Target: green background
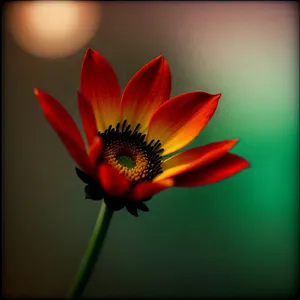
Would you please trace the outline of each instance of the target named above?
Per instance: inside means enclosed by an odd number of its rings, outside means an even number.
[[[84,295],[90,297],[260,297],[289,296],[297,290],[298,250],[298,99],[299,61],[298,44],[297,9],[294,3],[276,2],[246,2],[218,3],[202,2],[111,3],[102,3],[102,17],[99,30],[88,46],[102,53],[114,67],[122,87],[142,65],[163,52],[172,70],[172,96],[199,89],[214,93],[223,93],[218,110],[206,128],[187,148],[221,140],[239,137],[240,141],[233,151],[249,160],[252,167],[227,180],[200,188],[174,188],[157,195],[149,204],[150,211],[135,218],[124,210],[115,214],[105,245],[94,274]],[[4,293],[7,297],[63,297],[68,290],[91,233],[100,205],[84,199],[84,186],[75,175],[73,162],[58,138],[44,118],[32,89],[37,87],[53,95],[65,106],[81,127],[76,95],[79,84],[79,73],[85,48],[65,59],[49,60],[32,56],[17,46],[6,27],[3,38],[3,147]]]

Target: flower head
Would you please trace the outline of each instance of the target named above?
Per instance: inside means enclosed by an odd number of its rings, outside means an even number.
[[[201,91],[189,92],[170,99],[171,83],[170,69],[163,56],[157,57],[144,66],[134,75],[125,88],[122,95],[117,77],[109,63],[96,51],[88,48],[83,61],[80,79],[80,90],[78,94],[78,105],[89,148],[87,150],[78,128],[66,110],[53,97],[38,89],[34,90],[47,119],[60,138],[77,165],[76,172],[80,179],[87,184],[85,188],[86,197],[96,200],[104,198],[107,205],[117,210],[126,207],[130,213],[137,216],[137,209],[147,211],[148,209],[144,202],[157,193],[171,187],[192,187],[213,183],[226,178],[248,167],[249,163],[241,157],[227,152],[237,143],[237,139],[227,140],[213,143],[188,150],[164,159],[166,155],[171,154],[189,144],[207,124],[216,110],[221,94],[214,95]]]

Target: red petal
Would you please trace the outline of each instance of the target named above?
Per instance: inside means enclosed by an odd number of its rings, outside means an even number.
[[[98,172],[98,177],[102,187],[107,194],[113,197],[122,197],[126,195],[129,191],[131,184],[129,180],[117,170],[109,164],[103,163],[99,165]]]
[[[98,160],[101,154],[103,147],[103,142],[101,137],[99,136],[95,136],[93,140],[89,149],[89,155],[91,163],[96,166]]]
[[[132,200],[137,201],[144,200],[151,197],[156,194],[174,185],[174,180],[172,179],[165,179],[160,181],[154,182],[144,182],[137,185],[133,188],[130,194],[129,198]]]
[[[120,114],[120,108],[121,92],[117,77],[114,71],[106,59],[97,52],[91,49],[88,49],[85,55],[81,71],[80,88],[81,92],[90,103],[94,111],[98,130],[102,132],[110,125],[115,126],[119,120]]]
[[[97,129],[96,122],[93,110],[90,104],[80,92],[78,92],[78,104],[84,130],[89,144],[90,145],[93,143],[94,139],[97,134]]]
[[[246,168],[250,167],[250,164],[243,158],[234,154],[227,153],[217,160],[213,162],[191,171],[181,175],[175,177],[175,186],[182,186],[187,187],[200,186],[216,182],[224,179],[229,177]]]
[[[94,169],[90,162],[88,155],[86,151],[85,146],[79,131],[75,123],[71,117],[62,105],[56,100],[51,96],[38,89],[34,89],[34,92],[38,99],[45,116],[48,121],[56,132],[67,149],[69,153],[74,160],[81,169],[86,173],[93,175]]]
[[[229,140],[218,142],[213,143],[188,150],[175,155],[164,161],[162,164],[163,173],[162,173],[155,177],[154,181],[159,181],[163,179],[172,177],[180,175],[185,173],[193,169],[198,168],[219,158],[230,150],[238,141],[238,139],[232,139],[234,140]]]
[[[139,131],[142,132],[147,128],[151,117],[155,110],[165,101],[169,99],[171,88],[171,76],[169,66],[163,57],[159,56],[148,63],[137,72],[132,78],[127,85],[122,96],[121,113],[121,121],[127,120],[127,124],[131,125],[133,130],[138,123],[142,124]]]
[[[67,149],[70,155],[74,160],[82,171],[94,177],[96,176],[96,169],[94,164],[92,164],[86,151],[86,150],[79,146],[75,141],[71,139],[69,135],[66,135],[62,132],[57,132],[58,135],[63,143]]]
[[[173,152],[174,152],[190,143],[206,125],[214,113],[217,107],[218,101],[221,95],[214,95],[199,91],[201,92],[192,92],[180,95],[167,101],[159,107],[153,115],[150,121],[147,138],[148,141],[155,140],[160,140],[164,149],[163,156]]]

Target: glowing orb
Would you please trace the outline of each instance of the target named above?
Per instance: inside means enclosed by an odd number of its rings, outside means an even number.
[[[55,1],[21,1],[8,5],[8,25],[17,43],[26,51],[37,56],[54,58],[67,56],[74,53],[87,44],[96,32],[98,28],[100,20],[100,6],[98,2]]]

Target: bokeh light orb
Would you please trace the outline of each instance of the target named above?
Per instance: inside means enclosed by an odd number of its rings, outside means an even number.
[[[34,55],[42,57],[53,58],[65,57],[74,53],[87,44],[96,32],[99,26],[101,14],[99,2],[81,1],[19,1],[8,5],[8,25],[17,43],[21,47],[26,51]]]

